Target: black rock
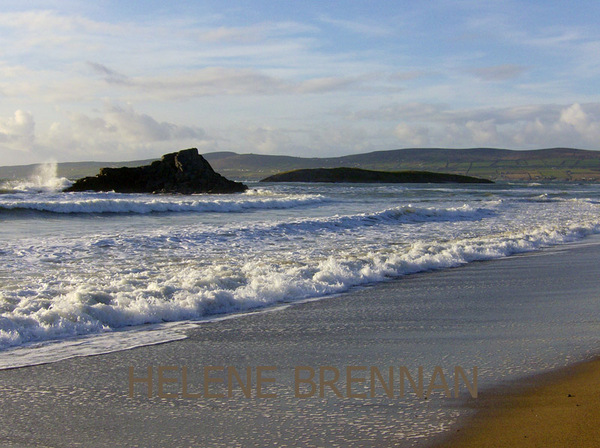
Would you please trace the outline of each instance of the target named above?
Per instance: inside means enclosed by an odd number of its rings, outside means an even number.
[[[79,179],[71,186],[63,191],[112,191],[126,193],[179,193],[183,194],[206,193],[231,193],[244,192],[248,187],[242,183],[231,181],[215,172],[207,161],[199,154],[197,148],[192,148],[164,155],[161,160],[156,161],[149,165],[138,167],[102,168],[97,176]]]
[[[332,168],[302,169],[276,174],[261,180],[261,182],[313,182],[342,183],[494,183],[490,180],[461,175],[423,171],[398,171],[394,172],[366,170],[364,169],[339,167],[341,168]]]

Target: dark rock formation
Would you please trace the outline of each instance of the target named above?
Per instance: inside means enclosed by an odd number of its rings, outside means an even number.
[[[81,178],[64,191],[112,191],[126,193],[179,193],[183,194],[204,193],[235,193],[247,190],[247,185],[229,180],[214,171],[208,162],[199,154],[197,148],[192,148],[164,155],[161,160],[156,161],[149,165],[138,167],[102,168],[97,176]]]
[[[301,169],[277,174],[261,180],[261,182],[326,182],[330,183],[334,182],[345,183],[494,183],[490,180],[461,175],[421,171],[402,171],[394,172],[365,170],[357,168],[333,168],[331,169],[320,168],[316,169]]]

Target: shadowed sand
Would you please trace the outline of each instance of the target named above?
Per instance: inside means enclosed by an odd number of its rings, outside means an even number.
[[[599,416],[597,362],[556,373],[533,377],[494,392],[482,387],[476,400],[464,393],[459,399],[384,398],[383,394],[365,400],[327,396],[300,400],[294,396],[293,366],[419,366],[424,354],[448,368],[461,363],[466,369],[499,353],[509,358],[514,347],[505,347],[505,341],[494,342],[489,333],[498,330],[490,312],[505,313],[508,324],[516,313],[527,329],[529,314],[543,311],[546,302],[566,313],[588,313],[575,307],[572,297],[584,297],[583,303],[596,308],[594,300],[599,296],[600,246],[596,237],[584,244],[491,262],[475,263],[459,268],[410,276],[370,288],[357,289],[345,295],[197,326],[185,340],[91,357],[74,358],[50,364],[0,371],[0,446],[54,447],[173,446],[231,447],[266,446],[427,446],[434,442],[429,437],[449,430],[455,433],[458,410],[494,407],[472,420],[463,420],[477,432],[486,425],[507,434],[526,413],[551,422],[549,426],[560,433],[593,437]],[[162,366],[189,367],[188,380],[196,393],[201,382],[200,366],[274,366],[274,382],[266,385],[265,392],[278,394],[275,399],[243,398],[238,387],[234,398],[174,399],[157,397],[157,388],[149,399],[143,384],[136,384],[133,398],[129,397],[129,366],[133,366],[137,377],[143,376],[148,366]],[[532,356],[509,361],[520,368],[521,377],[540,369]],[[533,384],[554,385],[539,390],[543,395],[512,395],[512,390],[521,393]],[[515,433],[516,440],[544,428],[534,419],[530,430]],[[424,324],[437,327],[445,336],[428,339]],[[453,350],[481,346],[481,354],[466,351],[456,359],[451,357]],[[482,373],[482,383],[501,384],[505,379]],[[166,384],[165,392],[179,392],[181,385]],[[573,325],[573,333],[587,331],[585,326]],[[496,407],[515,409],[497,414]],[[537,338],[535,328],[526,337]],[[567,382],[573,378],[582,380],[581,384]],[[520,441],[500,446],[521,446]],[[484,441],[478,446],[495,446]],[[491,432],[492,441],[501,440]]]

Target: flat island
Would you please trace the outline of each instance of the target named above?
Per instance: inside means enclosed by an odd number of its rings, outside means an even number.
[[[421,171],[396,171],[392,172],[367,170],[358,168],[351,168],[342,167],[328,169],[324,168],[310,169],[302,169],[281,173],[262,179],[261,182],[315,182],[338,183],[494,183],[490,180],[462,175]]]

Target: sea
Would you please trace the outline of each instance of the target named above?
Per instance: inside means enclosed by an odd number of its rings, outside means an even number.
[[[86,356],[185,338],[188,331],[207,321],[235,318],[243,314],[310,300],[322,299],[422,272],[445,269],[571,243],[600,232],[600,185],[583,183],[401,184],[320,184],[247,182],[250,190],[240,195],[173,195],[61,192],[71,181],[56,176],[56,165],[46,164],[28,179],[0,181],[0,369],[52,362],[75,356]]]

